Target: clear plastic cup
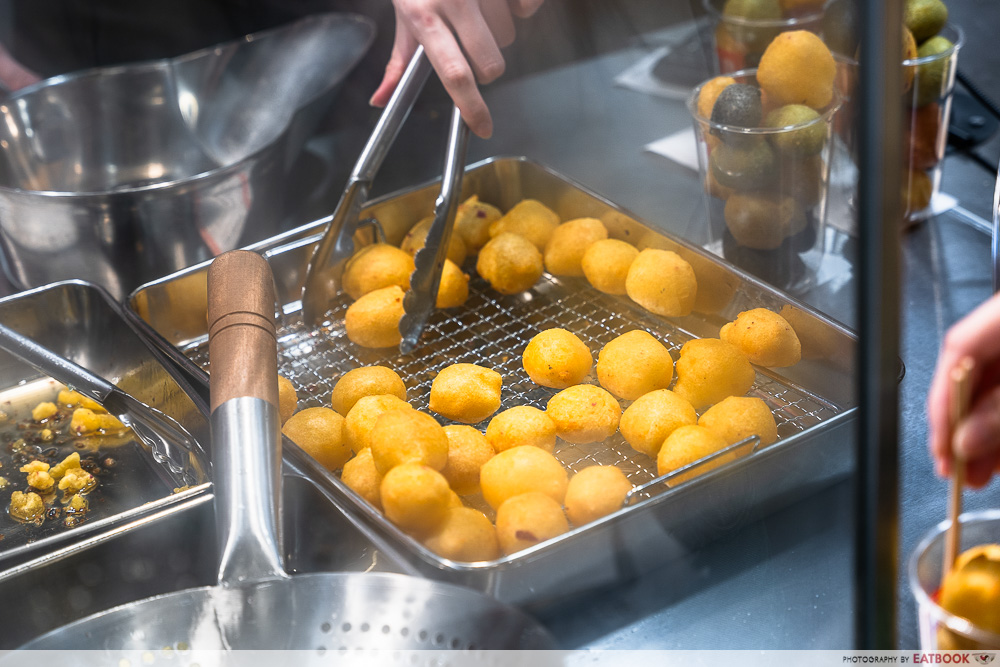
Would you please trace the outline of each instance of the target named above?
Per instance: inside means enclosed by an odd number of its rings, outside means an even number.
[[[927,533],[917,546],[908,563],[908,577],[911,591],[917,604],[921,650],[963,650],[1000,649],[1000,634],[977,626],[968,620],[947,611],[939,605],[937,599],[941,587],[945,540],[950,521],[946,520],[940,523]],[[990,544],[1000,544],[1000,508],[962,514],[960,518],[961,531],[959,554],[977,545]]]
[[[700,171],[705,193],[708,212],[706,247],[736,266],[781,289],[792,292],[802,291],[813,284],[824,253],[824,234],[830,170],[833,120],[840,106],[839,96],[812,121],[778,128],[743,128],[719,124],[699,114],[697,100],[707,81],[694,89],[687,104],[694,121]],[[727,74],[738,83],[756,85],[756,69]]]
[[[769,43],[779,33],[791,30],[807,30],[819,34],[822,28],[823,6],[816,7],[814,3],[804,4],[804,8],[780,18],[757,19],[728,15],[724,12],[726,0],[702,0],[704,8],[713,21],[713,39],[717,62],[717,71],[724,74],[757,67],[761,56]]]
[[[949,23],[937,35],[951,41],[953,46],[935,55],[903,61],[904,81],[912,80],[904,96],[904,124],[902,191],[904,216],[906,221],[915,222],[925,218],[931,213],[931,200],[939,191],[943,172],[942,166],[947,140],[951,106],[957,68],[958,55],[964,40],[964,34],[959,27]]]

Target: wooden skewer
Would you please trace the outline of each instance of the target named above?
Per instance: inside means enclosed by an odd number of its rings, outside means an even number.
[[[960,529],[959,517],[962,509],[962,491],[964,484],[965,462],[956,454],[952,443],[951,452],[951,484],[949,504],[949,515],[950,525],[946,534],[946,538],[943,565],[943,577],[952,570],[959,551]],[[971,376],[974,366],[973,360],[969,357],[963,357],[950,372],[951,390],[951,434],[953,440],[959,422],[966,416],[969,406],[971,387]]]

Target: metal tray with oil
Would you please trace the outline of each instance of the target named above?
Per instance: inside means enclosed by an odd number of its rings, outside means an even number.
[[[78,435],[69,428],[69,407],[40,421],[31,412],[40,402],[56,403],[58,392],[66,386],[0,350],[0,475],[3,479],[0,490],[0,581],[64,558],[168,514],[175,514],[212,499],[202,451],[190,452],[183,470],[163,459],[128,430],[123,433]],[[0,300],[0,318],[8,327],[114,383],[126,393],[176,419],[198,443],[208,443],[207,410],[193,399],[194,388],[170,375],[172,364],[138,334],[120,307],[103,288],[81,281],[67,281],[31,290]],[[30,492],[22,466],[35,459],[53,465],[76,451],[81,457],[81,467],[92,474],[97,483],[85,496],[85,508],[67,506],[69,494],[54,488],[36,494],[44,500],[44,511],[25,521],[10,509],[14,494]]]
[[[545,275],[531,290],[514,296],[499,295],[475,274],[473,260],[463,268],[472,274],[469,299],[462,307],[434,313],[419,347],[410,354],[360,348],[346,338],[342,319],[350,299],[337,300],[322,327],[302,323],[298,302],[308,260],[326,218],[252,247],[269,258],[275,277],[282,318],[279,333],[279,370],[295,384],[302,407],[328,405],[332,386],[344,372],[362,365],[384,364],[403,376],[411,405],[426,411],[431,381],[448,364],[467,362],[494,368],[504,377],[502,409],[525,404],[543,408],[554,391],[531,383],[521,365],[521,354],[529,339],[546,328],[561,327],[577,333],[595,353],[609,340],[638,327],[654,333],[675,355],[683,342],[696,337],[717,337],[720,326],[748,308],[794,305],[808,324],[805,344],[812,357],[781,371],[759,368],[751,394],[766,400],[776,418],[780,441],[677,486],[654,485],[621,510],[534,547],[490,562],[462,563],[442,559],[399,530],[294,445],[285,449],[323,490],[327,498],[384,541],[408,570],[485,590],[503,600],[523,604],[561,597],[584,589],[614,583],[694,549],[723,533],[846,476],[853,465],[850,432],[854,413],[852,369],[855,338],[848,330],[704,251],[656,230],[655,221],[638,221],[621,208],[550,169],[523,157],[493,158],[467,168],[462,197],[474,194],[504,211],[529,196],[549,205],[565,220],[585,216],[602,218],[613,235],[637,244],[679,247],[695,260],[700,285],[713,286],[702,293],[724,297],[704,300],[702,312],[671,319],[654,316],[626,298],[602,294],[582,280]],[[207,381],[207,333],[205,329],[205,265],[200,265],[136,289],[128,302],[140,326],[194,377]],[[655,477],[655,461],[633,450],[618,434],[600,446],[557,442],[556,455],[572,473],[590,464],[615,464],[638,486]],[[431,183],[369,202],[361,216],[378,219],[388,242],[398,244],[408,229],[431,210],[440,185]]]

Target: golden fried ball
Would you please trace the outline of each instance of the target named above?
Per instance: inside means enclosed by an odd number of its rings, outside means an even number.
[[[568,475],[565,469],[555,456],[537,447],[516,447],[498,453],[482,466],[480,474],[480,483],[483,497],[490,506],[496,509],[507,499],[520,494],[535,491],[548,495],[559,504],[563,503],[568,481]]]
[[[477,253],[490,239],[489,226],[502,217],[501,211],[493,205],[479,201],[478,195],[472,195],[465,201],[459,204],[454,225],[454,232],[461,236],[469,253]]]
[[[530,289],[539,279],[544,271],[542,254],[527,238],[511,233],[503,233],[494,237],[480,250],[476,267],[477,271],[494,289],[503,294],[516,294]]]
[[[617,430],[621,414],[621,408],[617,400],[605,390],[594,385],[582,384],[562,390],[548,401],[546,412],[556,425],[557,435],[568,442],[579,444],[603,441],[613,435]]]
[[[580,383],[587,377],[593,364],[593,357],[587,345],[575,334],[564,329],[552,328],[539,333],[530,340],[523,353],[522,360],[524,369],[532,381],[539,385],[557,389],[561,389]]]
[[[393,467],[406,463],[418,463],[437,470],[443,469],[448,459],[448,438],[442,426],[431,416],[413,409],[407,406],[386,411],[377,418],[369,435],[373,457],[377,470],[384,475]]]
[[[370,448],[365,448],[344,464],[341,477],[342,482],[378,510],[382,509],[380,494],[380,488],[383,476],[376,469]]]
[[[345,266],[342,278],[344,290],[355,300],[373,291],[391,286],[396,286],[404,290],[409,289],[409,280],[414,268],[413,257],[400,249],[386,243],[376,243],[363,248],[353,255]]]
[[[565,514],[560,504],[544,493],[528,492],[510,498],[497,509],[496,522],[497,537],[502,551],[508,555],[530,547],[567,532],[569,527]]]
[[[701,459],[725,448],[728,444],[720,435],[702,426],[694,425],[686,425],[677,428],[666,438],[657,456],[657,475],[664,475]],[[722,465],[734,458],[731,453],[714,460],[709,464],[700,466],[667,482],[668,486],[674,486]]]
[[[584,275],[594,288],[604,293],[614,295],[626,295],[626,280],[629,268],[639,252],[636,248],[627,242],[615,239],[604,239],[594,243],[586,249],[581,260],[581,267]]]
[[[502,377],[496,371],[473,364],[459,363],[447,367],[441,370],[432,382],[429,403],[430,410],[454,421],[469,424],[477,423],[489,417],[499,409],[501,402]]]
[[[367,396],[360,397],[345,417],[344,426],[344,434],[347,445],[356,453],[371,446],[370,434],[378,418],[385,412],[395,409],[411,407],[396,395],[388,394],[383,395]]]
[[[671,317],[685,316],[691,313],[696,299],[697,285],[695,274],[690,264],[684,260],[676,252],[650,248],[641,251],[630,266],[626,279],[626,292],[631,299],[651,312],[660,315]]]
[[[995,634],[1000,634],[1000,544],[982,544],[963,551],[956,559],[954,567],[944,578],[940,592],[940,606],[951,613],[969,620],[977,627]],[[949,648],[979,649],[971,639],[952,634],[946,638]]]
[[[311,407],[298,412],[286,421],[281,432],[329,470],[333,471],[341,468],[351,456],[351,448],[346,444],[343,434],[343,417],[331,409],[323,407]]]
[[[783,317],[765,308],[757,308],[741,312],[734,321],[722,326],[719,338],[738,347],[752,363],[768,367],[785,367],[795,365],[801,358],[801,345],[795,331]]]
[[[551,453],[554,449],[556,438],[556,426],[544,411],[527,405],[513,407],[498,414],[491,419],[484,435],[497,453],[518,446],[535,446]]]
[[[443,309],[456,307],[465,303],[469,295],[469,275],[464,273],[457,264],[446,258],[443,267],[436,299],[436,307]]]
[[[411,228],[402,241],[400,249],[412,257],[426,245],[426,238],[434,219],[434,215],[424,218]],[[460,234],[452,233],[447,250],[446,257],[460,267],[465,261],[467,256],[466,244]]]
[[[384,348],[397,346],[401,340],[398,324],[404,313],[403,303],[404,291],[398,286],[393,285],[367,293],[348,307],[345,316],[345,328],[348,338],[355,344],[369,348]]]
[[[693,309],[699,313],[714,314],[724,309],[732,300],[739,286],[739,279],[736,274],[729,270],[719,263],[691,249],[680,247],[677,251],[680,256],[691,265],[695,275],[697,286],[696,296]]]
[[[433,552],[442,557],[452,560],[469,562],[494,560],[500,556],[500,549],[495,527],[483,513],[477,510],[465,507],[456,507],[449,510],[442,524],[424,540],[424,544]]]
[[[569,480],[565,500],[566,513],[573,525],[580,526],[621,509],[625,498],[632,487],[625,474],[614,465],[593,465],[582,469]]]
[[[427,535],[436,530],[446,519],[450,509],[452,491],[444,477],[437,470],[417,463],[406,463],[394,467],[385,474],[380,485],[380,496],[384,512],[387,518],[405,532],[418,536]]]
[[[293,384],[289,379],[280,375],[278,377],[278,406],[280,419],[283,425],[295,412],[297,405],[297,394]]]
[[[674,392],[689,401],[697,410],[719,402],[728,396],[745,394],[751,387],[755,378],[755,371],[746,356],[736,346],[718,339],[704,338],[690,340],[682,346],[675,370],[677,378],[674,388]]]
[[[667,388],[673,380],[673,359],[668,349],[653,336],[644,330],[633,330],[619,336],[605,345],[599,353],[596,368],[598,380],[603,387],[620,398],[627,400],[634,400],[654,390]]]
[[[498,220],[490,225],[489,232],[492,239],[504,233],[512,233],[528,239],[539,251],[543,251],[556,228],[560,223],[560,218],[555,212],[537,200],[531,199],[524,199],[514,206]]]
[[[757,397],[729,396],[704,412],[697,423],[717,433],[730,445],[754,435],[760,436],[760,447],[765,447],[776,442],[778,436],[776,424],[773,414],[764,401]]]
[[[559,225],[553,232],[544,249],[544,266],[552,275],[568,276],[583,276],[582,259],[587,249],[596,242],[607,239],[608,233],[601,221],[595,218],[578,218]]]
[[[687,400],[668,389],[660,389],[641,396],[628,406],[622,415],[619,428],[623,437],[634,450],[655,458],[666,437],[680,426],[696,424],[698,419],[695,409]]]
[[[781,308],[779,313],[794,330],[800,342],[801,350],[802,359],[828,359],[835,356],[841,344],[840,337],[835,329],[807,312],[788,304]]]
[[[494,448],[483,434],[473,427],[466,425],[449,425],[444,427],[448,440],[448,450],[447,463],[441,471],[454,491],[461,495],[470,495],[480,492],[480,471],[483,465],[495,455]]]
[[[331,405],[333,409],[345,417],[359,399],[365,396],[392,395],[406,401],[406,388],[401,378],[394,370],[381,366],[367,366],[353,369],[344,374],[336,383],[331,395]]]

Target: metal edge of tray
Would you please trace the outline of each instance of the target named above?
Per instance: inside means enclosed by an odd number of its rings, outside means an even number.
[[[0,551],[0,582],[6,582],[34,569],[45,567],[156,521],[195,508],[212,499],[209,471],[205,471],[205,480],[197,485],[75,527],[66,531]],[[59,291],[84,293],[97,300],[112,318],[119,321],[137,345],[141,344],[151,359],[175,384],[178,392],[187,396],[192,404],[189,408],[204,418],[207,413],[207,406],[194,390],[194,386],[181,376],[168,356],[142,334],[124,308],[101,286],[82,280],[65,280],[23,291],[0,299],[0,314],[23,303],[31,304]],[[200,430],[201,439],[207,441],[207,419]]]
[[[457,563],[435,555],[394,526],[294,445],[289,450],[328,499],[362,526],[391,543],[396,556],[424,575],[476,587],[509,602],[527,604],[618,581],[685,554],[711,539],[847,476],[853,467],[850,429],[857,407],[849,406],[836,416],[747,457],[710,471],[691,481],[525,551],[485,563]],[[543,165],[523,157],[494,157],[468,167],[465,196],[476,191],[484,178],[512,178],[526,168],[607,209],[614,210],[680,246],[698,254],[739,278],[741,285],[773,304],[790,304],[798,308],[854,347],[857,338],[846,327],[722,261],[713,255],[631,215],[621,207]],[[199,284],[207,262],[137,288],[129,298],[126,314],[193,377],[207,379],[207,374],[182,353],[178,345],[194,340],[179,329],[171,331],[174,343],[145,317],[157,315],[156,291],[189,282],[173,299],[189,300],[191,287]],[[250,247],[275,261],[290,252],[306,253],[328,219],[321,219]],[[436,180],[372,200],[361,215],[397,214],[392,208],[405,199],[412,225],[414,204],[407,197],[433,202]],[[294,298],[302,276],[291,276],[291,284],[278,291],[289,299],[279,299],[288,313],[295,310]],[[697,322],[688,318],[678,318],[702,337],[727,319]],[[701,497],[707,484],[713,486],[713,511],[707,514]],[[530,188],[515,187],[509,198],[520,199],[530,195]],[[572,568],[558,556],[572,549]],[[850,373],[850,359],[841,361],[841,372]],[[394,229],[388,234],[390,242],[400,233]],[[762,490],[767,491],[760,497],[747,498]]]

